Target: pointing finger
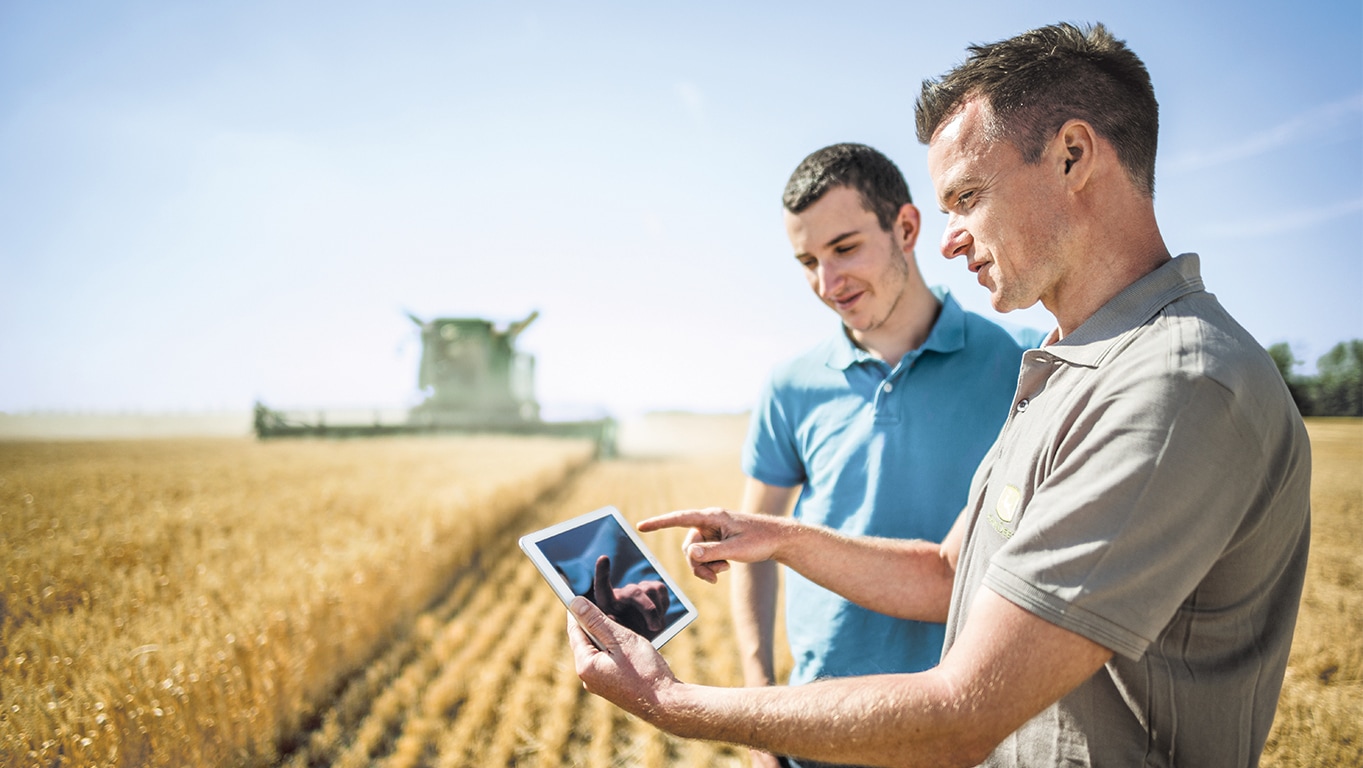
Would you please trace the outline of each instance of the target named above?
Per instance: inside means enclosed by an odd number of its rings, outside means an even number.
[[[714,524],[716,514],[723,511],[717,508],[711,508],[702,510],[680,510],[649,518],[639,522],[636,528],[642,532],[650,532],[666,528],[683,527],[697,527]]]
[[[614,601],[613,589],[610,576],[610,556],[602,555],[596,560],[595,576],[593,587],[595,601],[598,606],[605,608],[611,606]]]

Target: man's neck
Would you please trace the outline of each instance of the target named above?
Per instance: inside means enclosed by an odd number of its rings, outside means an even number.
[[[941,303],[920,278],[911,281],[887,321],[873,330],[863,333],[859,333],[843,328],[854,344],[876,358],[886,362],[892,369],[909,352],[920,347],[928,338],[941,310]]]
[[[1092,235],[1070,268],[1066,279],[1055,285],[1052,295],[1042,297],[1042,303],[1057,319],[1058,338],[1063,338],[1075,330],[1119,293],[1170,260],[1171,256],[1162,238],[1151,207],[1141,208],[1127,220],[1104,220],[1090,230]]]

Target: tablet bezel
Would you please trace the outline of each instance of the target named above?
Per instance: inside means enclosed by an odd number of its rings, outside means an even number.
[[[694,620],[698,614],[696,608],[654,554],[645,544],[635,529],[614,506],[606,506],[522,536],[519,540],[519,545],[563,604],[567,606],[575,596],[568,585],[558,573],[539,545],[543,541],[579,527],[606,518],[611,518],[652,567],[670,593],[669,598],[675,598],[685,609],[681,616],[650,641],[655,648],[660,648]],[[601,645],[597,638],[592,638],[597,645]]]

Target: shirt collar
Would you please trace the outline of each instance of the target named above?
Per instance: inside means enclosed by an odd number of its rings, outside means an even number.
[[[946,287],[935,286],[930,289],[941,303],[941,309],[928,337],[920,347],[904,356],[908,359],[916,352],[931,352],[947,353],[962,349],[965,344],[965,313]],[[832,340],[827,363],[829,367],[839,370],[845,370],[852,365],[876,359],[866,351],[855,345],[848,334],[845,326],[840,325],[839,330]]]
[[[1121,291],[1073,332],[1057,343],[1043,347],[1044,351],[1070,364],[1097,367],[1112,347],[1128,332],[1143,325],[1173,301],[1204,289],[1200,273],[1200,262],[1197,254],[1189,253],[1176,257]]]

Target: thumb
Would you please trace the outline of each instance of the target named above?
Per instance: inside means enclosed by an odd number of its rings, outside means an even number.
[[[577,596],[569,603],[569,608],[579,624],[596,643],[604,650],[609,651],[620,646],[621,640],[619,633],[628,631],[608,618],[597,606],[584,597]]]
[[[690,561],[694,564],[699,564],[736,559],[734,550],[739,549],[727,540],[709,542],[695,542],[688,546],[686,553]]]

